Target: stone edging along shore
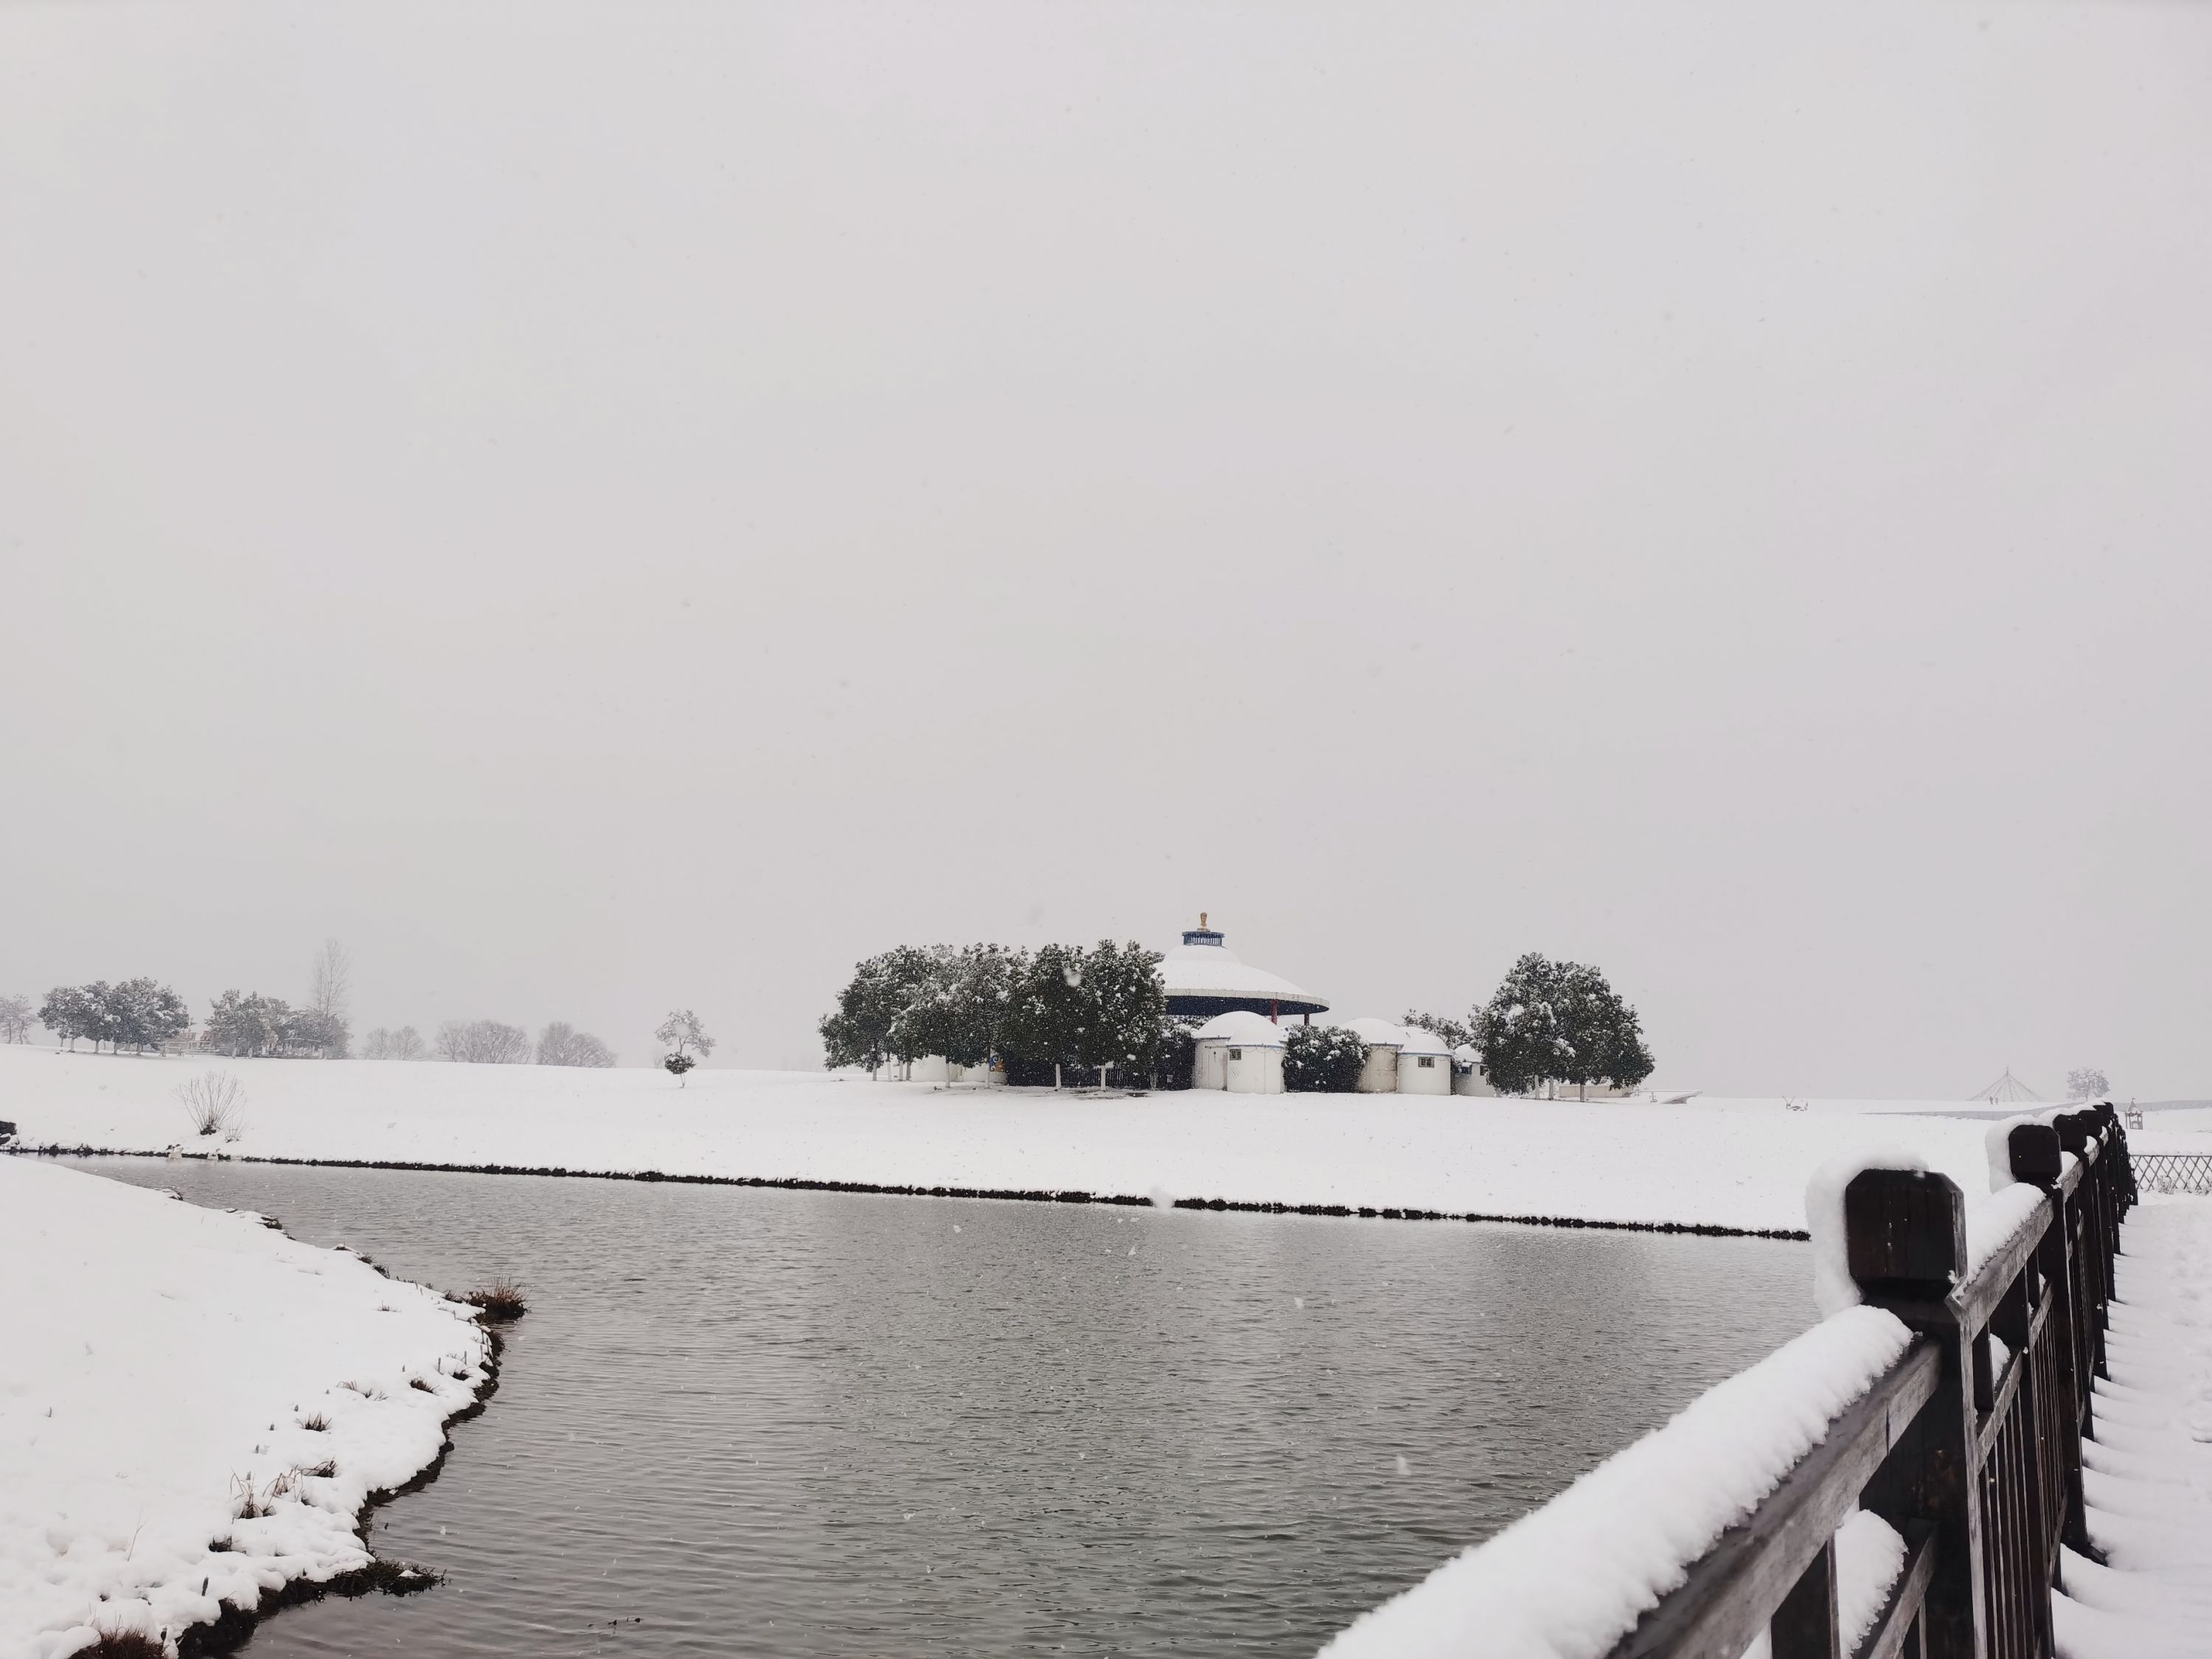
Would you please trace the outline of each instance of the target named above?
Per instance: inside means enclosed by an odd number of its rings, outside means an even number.
[[[1077,1190],[1014,1189],[884,1184],[801,1177],[738,1176],[495,1164],[240,1156],[191,1152],[180,1155],[191,1160],[286,1166],[553,1177],[940,1198],[1158,1207],[1152,1197]],[[1811,1235],[1803,1229],[1748,1229],[1715,1224],[1620,1221],[1540,1215],[1445,1212],[1417,1208],[1354,1206],[1182,1197],[1172,1200],[1175,1209],[1403,1220],[1486,1222],[1574,1230],[1594,1230],[1807,1241]],[[57,1157],[125,1157],[166,1160],[167,1152],[46,1145],[9,1148],[16,1155]]]

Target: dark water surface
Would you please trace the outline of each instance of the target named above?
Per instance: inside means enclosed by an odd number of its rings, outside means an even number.
[[[532,1292],[489,1410],[454,1430],[455,1449],[435,1482],[375,1513],[374,1548],[448,1575],[428,1595],[319,1603],[266,1621],[246,1650],[258,1658],[401,1653],[419,1656],[1305,1655],[1352,1617],[1505,1522],[1813,1320],[1806,1247],[1771,1241],[469,1176],[86,1159],[100,1173],[278,1215],[295,1237],[361,1248],[398,1275],[458,1290],[512,1272]]]

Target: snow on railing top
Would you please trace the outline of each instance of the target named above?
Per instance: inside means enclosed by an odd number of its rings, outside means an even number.
[[[1857,1306],[1832,1316],[1755,1365],[1709,1390],[1674,1419],[1591,1471],[1555,1499],[1443,1566],[1422,1583],[1363,1616],[1322,1650],[1332,1659],[1600,1659],[1686,1576],[1729,1527],[1743,1522],[1823,1438],[1835,1418],[1865,1395],[1905,1353],[1911,1334],[1892,1314]]]

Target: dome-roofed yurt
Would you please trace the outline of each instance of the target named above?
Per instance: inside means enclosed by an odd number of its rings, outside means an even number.
[[[1470,1045],[1462,1045],[1454,1050],[1451,1091],[1455,1096],[1485,1097],[1494,1097],[1498,1093],[1480,1069],[1480,1054]]]
[[[1452,1061],[1449,1048],[1432,1033],[1419,1027],[1402,1027],[1403,1040],[1397,1059],[1397,1091],[1403,1094],[1449,1096],[1452,1091]]]
[[[1392,1022],[1370,1017],[1345,1022],[1345,1028],[1357,1035],[1367,1047],[1367,1058],[1356,1088],[1358,1092],[1395,1092],[1399,1086],[1398,1059],[1408,1037],[1406,1029]]]
[[[1269,1094],[1284,1093],[1284,1030],[1263,1016],[1248,1010],[1232,1010],[1211,1018],[1196,1030],[1193,1076],[1193,1088]]]
[[[1327,1012],[1327,1002],[1285,978],[1243,962],[1225,943],[1225,935],[1206,926],[1206,915],[1201,912],[1200,927],[1182,933],[1182,945],[1165,952],[1158,969],[1165,991],[1168,1013],[1173,1018],[1205,1018],[1229,1012],[1245,1011],[1271,1018]]]

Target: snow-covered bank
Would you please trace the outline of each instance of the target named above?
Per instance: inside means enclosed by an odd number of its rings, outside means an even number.
[[[437,1460],[447,1419],[470,1405],[487,1380],[488,1338],[466,1311],[423,1287],[388,1279],[356,1256],[297,1243],[251,1215],[210,1212],[137,1188],[20,1158],[0,1164],[0,1659],[58,1659],[93,1642],[96,1628],[178,1635],[299,1579],[321,1583],[369,1565],[355,1521],[371,1493],[401,1485]]]
[[[683,1089],[662,1072],[391,1062],[233,1061],[61,1054],[32,1048],[0,1048],[0,1116],[16,1121],[24,1146],[155,1152],[178,1140],[240,1157],[842,1182],[896,1188],[1153,1195],[1278,1204],[1802,1233],[1806,1181],[1827,1159],[1880,1146],[1906,1145],[1971,1193],[1988,1188],[1983,1123],[1937,1117],[1787,1109],[1783,1102],[1589,1103],[1376,1096],[1234,1096],[1213,1091],[1110,1097],[1012,1091],[951,1091],[807,1073],[695,1072]],[[235,1143],[194,1136],[173,1091],[184,1079],[220,1068],[244,1079],[243,1131]]]
[[[2094,1439],[2083,1443],[2084,1487],[2090,1536],[2108,1558],[2102,1566],[2068,1553],[2054,1608],[2062,1659],[2197,1659],[2212,1643],[2212,1199],[2152,1197],[2131,1212],[2124,1232],[2107,1340],[2109,1378],[2095,1384]]]

